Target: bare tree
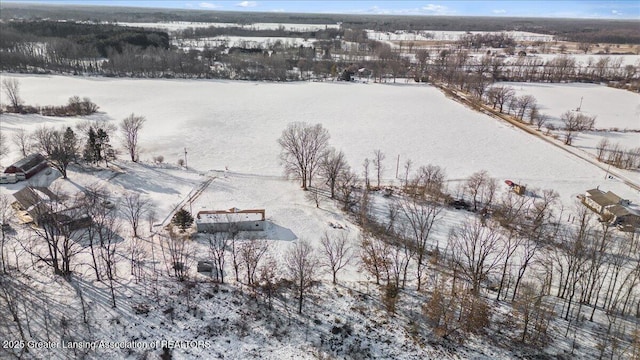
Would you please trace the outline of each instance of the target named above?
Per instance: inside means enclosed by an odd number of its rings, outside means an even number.
[[[36,149],[47,157],[51,165],[62,173],[63,178],[67,179],[67,169],[70,164],[78,159],[79,147],[77,138],[75,134],[69,126],[65,129],[57,130],[43,126],[36,130],[34,134],[35,145]]]
[[[367,158],[365,158],[363,162],[363,172],[365,183],[366,190],[370,188],[370,177],[369,179],[370,172],[369,174],[370,168],[370,160]]]
[[[493,178],[491,178],[485,170],[473,173],[466,183],[466,189],[470,194],[472,198],[474,212],[477,211],[479,207],[483,207],[482,210],[487,210],[492,203],[497,187],[497,181]]]
[[[293,283],[294,288],[298,298],[298,313],[301,314],[303,305],[304,298],[315,284],[318,271],[319,263],[314,253],[313,247],[307,242],[301,239],[293,246],[285,256],[287,269]]]
[[[514,308],[519,316],[520,314],[522,333],[520,340],[523,343],[531,342],[540,344],[547,332],[548,323],[553,315],[553,307],[545,303],[542,289],[538,289],[534,283],[530,282],[524,282],[522,288],[524,289],[518,295],[514,302]]]
[[[16,358],[22,358],[22,355],[29,353],[29,348],[26,344],[28,340],[27,333],[20,312],[20,305],[24,300],[24,295],[28,289],[22,289],[18,282],[8,276],[0,276],[0,321],[3,337],[7,338],[12,335],[17,339],[21,339],[25,344],[25,346],[5,349],[2,350],[12,355]]]
[[[512,87],[505,86],[495,86],[490,88],[487,92],[487,97],[494,110],[497,106],[499,111],[502,114],[504,105],[509,103],[513,97],[515,93]]]
[[[523,120],[526,112],[530,109],[535,109],[537,101],[535,97],[531,95],[524,95],[516,98],[516,108],[517,106],[516,116],[519,120]]]
[[[523,196],[518,196],[513,192],[507,191],[500,200],[494,213],[494,218],[499,222],[502,227],[503,238],[502,248],[503,246],[503,260],[501,277],[497,292],[496,299],[499,300],[503,290],[507,276],[510,275],[512,257],[523,242],[524,238],[520,236],[519,231],[524,226],[523,221],[528,214],[529,207],[531,206],[531,198]]]
[[[438,197],[442,194],[446,176],[445,171],[440,166],[428,164],[430,165],[422,166],[418,169],[416,176],[411,181],[411,186],[413,189],[413,196],[420,197],[427,195]]]
[[[0,194],[0,236],[1,234],[0,243],[0,269],[2,273],[6,273],[8,269],[8,255],[6,249],[5,251],[7,240],[9,239],[9,235],[8,228],[12,210],[11,203],[9,199],[9,195],[5,194]]]
[[[339,192],[339,199],[343,206],[343,210],[348,211],[352,203],[353,194],[355,186],[357,182],[357,174],[349,169],[345,169],[345,170],[339,177],[337,183],[338,188]]]
[[[406,191],[408,190],[409,180],[409,174],[411,170],[413,163],[411,159],[407,159],[405,163],[404,164],[404,189]]]
[[[426,261],[429,250],[428,242],[434,225],[441,216],[442,208],[440,205],[434,202],[428,202],[424,204],[419,203],[414,197],[410,199],[406,199],[400,202],[400,210],[406,221],[407,237],[411,240],[415,250],[414,256],[416,261],[417,290],[420,291],[425,271]]]
[[[169,236],[168,236],[161,240],[161,247],[165,261],[179,281],[183,281],[187,279],[188,271],[188,263],[191,253],[191,249],[188,243],[187,236],[173,231],[169,231]]]
[[[85,229],[79,223],[85,215],[86,211],[78,198],[74,201],[65,201],[66,196],[58,189],[54,188],[49,196],[52,200],[48,201],[36,200],[37,204],[33,208],[32,212],[36,226],[29,227],[33,241],[25,248],[36,258],[50,266],[56,275],[67,277],[71,276],[73,259],[82,250],[77,241],[83,236]]]
[[[229,248],[228,233],[222,232],[218,232],[213,234],[209,234],[207,237],[209,245],[210,252],[212,256],[215,268],[216,268],[216,280],[220,282],[220,283],[224,283],[224,274],[226,258],[226,254]]]
[[[13,144],[19,149],[23,157],[28,156],[31,152],[33,146],[31,142],[31,137],[24,128],[19,128],[13,133],[12,140]]]
[[[386,242],[376,238],[367,232],[361,232],[360,253],[360,257],[362,268],[370,274],[374,276],[377,285],[380,285],[380,280],[384,278],[388,279],[389,275],[388,271],[389,263],[387,256],[389,253],[389,244]]]
[[[496,228],[492,226],[483,226],[479,220],[474,220],[470,222],[466,222],[460,227],[452,230],[449,240],[449,246],[451,250],[451,258],[457,268],[470,283],[472,292],[477,295],[480,290],[481,283],[486,280],[489,274],[496,269],[500,261],[502,254],[500,235]]]
[[[566,111],[566,112],[562,114],[560,118],[563,124],[563,128],[565,132],[565,145],[571,145],[572,141],[574,137],[574,133],[580,131],[591,130],[594,128],[596,117],[570,111]]]
[[[538,131],[546,124],[548,120],[548,116],[544,114],[538,114],[540,115],[536,116],[533,120],[535,124]]]
[[[151,206],[151,201],[138,193],[128,192],[122,197],[123,204],[121,211],[127,221],[131,226],[133,237],[138,237],[139,226],[145,214]]]
[[[243,242],[239,249],[239,255],[246,271],[246,278],[247,284],[251,286],[256,283],[256,271],[262,258],[267,253],[269,243],[265,240],[250,240]]]
[[[380,186],[382,173],[383,173],[384,169],[382,162],[386,157],[384,153],[380,150],[378,149],[374,151],[374,154],[373,163],[376,173],[377,183],[377,187],[379,190]]]
[[[231,253],[232,265],[234,270],[236,282],[240,282],[240,267],[242,263],[240,255],[240,247],[238,243],[238,236],[239,230],[237,224],[233,222],[229,222],[229,227],[227,230],[227,238],[230,242],[229,249]]]
[[[101,259],[104,266],[104,273],[109,283],[112,303],[112,307],[116,308],[115,286],[114,282],[117,277],[117,254],[118,246],[121,241],[122,240],[118,234],[120,228],[115,215],[117,210],[115,209],[107,209],[103,214],[104,217],[97,232],[99,240],[99,250]]]
[[[325,232],[321,240],[325,257],[323,261],[321,261],[321,265],[327,268],[331,271],[333,284],[337,284],[337,273],[342,269],[348,265],[352,258],[351,252],[351,248],[348,243],[349,239],[347,233],[341,233],[340,235],[332,236]]]
[[[327,148],[330,136],[327,130],[323,128],[321,124],[312,125],[302,122],[295,122],[288,125],[278,140],[282,150],[280,157],[285,169],[285,174],[301,179],[301,187],[306,190],[310,184],[314,175],[319,168],[321,160]]]
[[[321,175],[325,177],[329,186],[332,200],[333,198],[334,200],[338,179],[343,172],[349,168],[344,153],[341,151],[337,151],[333,148],[330,148],[325,154],[322,159],[320,166]]]
[[[92,261],[90,265],[94,270],[96,276],[96,280],[101,281],[101,267],[98,262],[98,250],[101,228],[107,226],[112,213],[109,208],[108,208],[103,205],[107,195],[106,191],[93,187],[95,186],[87,186],[82,201],[83,201],[83,205],[91,219],[86,231],[85,238],[88,243]]]
[[[0,159],[5,156],[9,152],[9,148],[8,148],[6,135],[2,132],[0,130]]]
[[[267,256],[258,270],[258,281],[257,286],[267,299],[267,303],[271,311],[272,307],[272,298],[277,295],[282,287],[282,282],[277,281],[278,263],[272,256]]]
[[[597,160],[599,161],[603,161],[605,155],[608,150],[609,144],[610,146],[609,140],[605,137],[596,145],[597,155]]]
[[[5,94],[9,100],[10,105],[15,112],[19,112],[22,106],[22,100],[19,95],[20,89],[20,83],[17,79],[13,78],[6,78],[2,80],[3,89]]]
[[[140,148],[139,150],[138,141],[139,133],[147,119],[143,116],[137,116],[133,113],[121,121],[120,126],[121,133],[123,137],[123,144],[129,153],[132,162],[138,162]]]

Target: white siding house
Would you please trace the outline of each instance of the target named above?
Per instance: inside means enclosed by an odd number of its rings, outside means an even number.
[[[240,210],[236,208],[232,208],[227,210],[216,210],[202,211],[198,212],[195,222],[198,232],[208,233],[225,232],[235,228],[239,231],[264,231],[265,227],[265,209]]]

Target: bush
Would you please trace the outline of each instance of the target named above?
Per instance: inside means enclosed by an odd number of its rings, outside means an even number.
[[[6,111],[9,113],[32,114],[39,113],[44,116],[54,116],[58,117],[73,116],[79,116],[90,115],[96,112],[99,107],[88,98],[86,97],[81,100],[78,96],[74,96],[69,99],[68,105],[58,106],[46,106],[38,107],[27,105],[23,105],[18,108],[11,106],[6,106]]]

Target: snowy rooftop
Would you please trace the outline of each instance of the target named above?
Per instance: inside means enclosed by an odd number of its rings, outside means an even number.
[[[216,210],[202,211],[198,212],[196,222],[203,223],[225,223],[249,221],[265,221],[265,210],[263,209],[241,210],[236,208],[232,208],[227,210]]]

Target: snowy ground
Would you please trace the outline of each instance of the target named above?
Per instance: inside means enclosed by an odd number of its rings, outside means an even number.
[[[270,243],[272,257],[282,266],[284,252],[299,238],[316,242],[325,231],[331,234],[347,233],[353,244],[357,241],[359,229],[329,200],[323,200],[318,208],[300,191],[297,183],[282,179],[277,139],[287,124],[294,121],[320,122],[332,134],[331,145],[344,150],[352,166],[360,174],[362,161],[379,148],[386,154],[384,182],[398,184],[394,174],[398,155],[401,164],[411,157],[415,167],[429,163],[446,167],[450,192],[455,194],[458,184],[474,172],[484,169],[499,179],[509,179],[532,187],[558,190],[563,204],[572,206],[576,195],[596,186],[613,191],[638,203],[639,195],[617,180],[605,180],[602,170],[516,128],[469,109],[449,99],[434,87],[414,84],[278,83],[87,78],[60,76],[29,76],[2,74],[20,79],[22,96],[27,104],[56,105],[65,103],[71,95],[87,96],[100,107],[100,113],[89,118],[116,123],[133,112],[148,117],[140,138],[143,149],[140,165],[119,160],[114,168],[72,169],[67,180],[39,174],[33,182],[42,185],[56,184],[71,192],[90,185],[102,186],[116,199],[127,191],[139,192],[153,199],[158,216],[153,223],[161,223],[177,205],[188,206],[194,213],[203,209],[266,208],[267,230],[263,233],[243,234],[240,242],[255,236]],[[49,275],[44,267],[29,268],[29,256],[22,255],[24,272],[39,281],[18,277],[34,290],[46,293],[45,299],[57,299],[45,305],[70,320],[74,340],[148,341],[184,340],[211,341],[210,347],[198,346],[174,351],[175,358],[318,358],[335,344],[338,356],[393,358],[449,358],[506,359],[518,356],[474,336],[454,350],[427,342],[417,345],[411,335],[412,322],[427,296],[411,290],[402,291],[399,315],[390,318],[381,308],[379,290],[355,263],[339,274],[339,286],[329,286],[330,275],[323,274],[323,283],[307,303],[304,316],[295,316],[295,301],[289,296],[278,297],[274,311],[265,310],[264,299],[252,299],[250,290],[238,284],[217,287],[195,271],[194,261],[210,258],[204,236],[193,243],[190,274],[195,283],[176,283],[161,259],[157,236],[148,241],[149,231],[146,223],[142,245],[125,238],[119,250],[117,308],[112,310],[107,283],[94,281],[86,251],[77,269],[78,285],[88,300],[93,331],[85,333],[75,288]],[[83,119],[1,114],[0,129],[9,136],[19,127],[31,131],[42,125],[73,126]],[[160,268],[139,285],[131,275],[127,255],[132,245],[143,249],[146,270]],[[448,209],[437,224],[432,242],[443,244],[451,227],[471,215],[465,211]],[[90,358],[140,358],[143,351],[88,352]],[[37,353],[34,357],[60,359],[79,356],[68,349]],[[194,202],[184,202],[209,177],[214,180]],[[33,316],[34,333],[45,334],[46,317]],[[172,165],[184,156],[186,147],[189,171]],[[4,195],[18,190],[24,183],[0,187]],[[149,159],[163,154],[169,164],[153,165]],[[36,299],[25,306],[36,314],[43,305]],[[134,306],[143,304],[149,307],[147,315],[136,314]],[[15,148],[2,164],[7,164],[19,157]],[[374,205],[386,201],[376,193]],[[496,311],[506,311],[505,305],[495,304]],[[152,350],[148,355],[159,356],[161,350]],[[347,323],[354,333],[346,335]]]
[[[632,65],[638,67],[640,64],[640,55],[622,55],[616,54],[612,55],[602,54],[572,54],[568,56],[574,58],[578,67],[587,67],[589,63],[596,64],[601,58],[608,57],[610,60],[610,64],[620,62],[620,66],[623,68],[628,65]],[[534,56],[546,62],[551,60],[559,56],[559,54],[537,54],[529,56]],[[515,56],[511,59],[517,59]]]
[[[538,34],[536,33],[517,31],[488,32],[484,31],[472,31],[468,32],[464,31],[429,31],[407,32],[383,32],[371,30],[366,30],[368,38],[374,40],[397,41],[436,40],[434,41],[457,41],[463,36],[469,34],[490,34],[503,33],[517,41],[538,41],[549,42],[555,40],[553,35]]]
[[[121,22],[116,23],[122,26],[140,27],[147,28],[161,29],[172,32],[189,28],[227,27],[239,27],[248,29],[263,30],[275,30],[281,28],[291,31],[314,31],[332,28],[339,28],[339,24],[305,24],[283,23],[259,23],[247,24],[227,23],[205,22],[171,22],[149,23]]]
[[[182,48],[197,48],[201,50],[205,46],[213,47],[223,45],[228,47],[259,48],[263,48],[267,49],[272,47],[277,42],[278,42],[287,47],[299,46],[303,45],[308,47],[312,45],[315,39],[309,39],[289,37],[252,37],[230,36],[219,36],[207,38],[172,40],[172,43]]]
[[[514,88],[516,95],[533,95],[537,100],[541,113],[549,115],[549,122],[557,128],[562,128],[561,115],[567,111],[575,111],[580,106],[580,112],[589,116],[596,116],[595,127],[597,131],[580,132],[573,142],[574,146],[592,154],[596,153],[596,146],[603,138],[607,138],[611,144],[618,144],[625,149],[631,149],[640,146],[640,98],[638,94],[627,91],[594,84],[545,84],[523,83],[502,83]]]
[[[384,178],[390,183],[399,183],[395,178],[398,155],[401,165],[409,158],[417,166],[431,163],[445,168],[449,179],[464,179],[479,170],[486,170],[499,180],[508,179],[525,184],[530,188],[551,188],[559,192],[564,203],[571,204],[576,195],[596,186],[613,191],[638,203],[638,194],[617,181],[606,180],[603,171],[511,126],[474,111],[448,99],[437,89],[427,85],[406,84],[290,83],[261,83],[251,82],[85,78],[62,76],[16,76],[21,82],[23,98],[27,104],[63,104],[72,95],[87,96],[100,107],[101,114],[95,115],[115,123],[132,113],[146,116],[148,122],[140,138],[143,151],[140,158],[148,160],[157,155],[163,155],[167,162],[174,163],[183,156],[186,147],[188,165],[201,171],[227,168],[231,171],[276,176],[283,174],[278,158],[279,148],[276,141],[288,123],[298,121],[321,124],[331,132],[331,145],[344,151],[352,167],[360,173],[363,159],[372,158],[374,149],[380,149],[386,154]],[[18,116],[2,114],[2,127],[4,131],[23,127],[32,128],[41,122],[56,124],[75,123],[77,119],[45,119],[37,117],[26,123]],[[612,102],[630,95],[632,100],[623,101],[620,118],[634,114],[637,109],[627,107],[637,95],[595,86],[594,91],[607,91]],[[595,100],[584,103],[584,110],[608,112],[619,107]],[[15,153],[2,161],[9,163],[19,156]],[[551,105],[544,112],[554,116]],[[540,96],[539,101],[544,106],[546,101]],[[547,85],[539,85],[541,93]],[[625,120],[630,127],[634,120]]]

